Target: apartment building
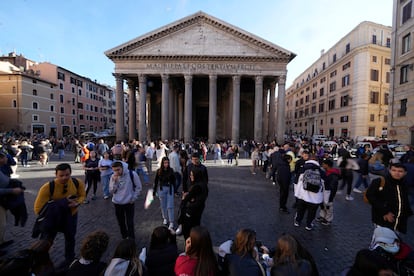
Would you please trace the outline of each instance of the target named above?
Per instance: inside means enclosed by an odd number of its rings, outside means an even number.
[[[365,21],[357,26],[326,52],[322,50],[320,58],[296,78],[292,86],[287,89],[286,96],[286,118],[288,135],[298,134],[310,136],[317,134],[322,134],[332,137],[343,137],[354,138],[358,136],[370,136],[387,137],[388,111],[388,102],[390,89],[391,27]]]
[[[41,133],[47,136],[63,137],[72,134],[79,134],[85,131],[98,131],[112,128],[115,124],[115,118],[114,89],[108,86],[99,84],[95,81],[77,74],[59,66],[47,62],[37,63],[12,53],[6,57],[0,57],[0,59],[11,64],[15,65],[13,72],[3,72],[1,76],[3,80],[0,87],[0,97],[8,97],[6,101],[0,104],[6,106],[1,109],[7,112],[7,102],[16,101],[16,105],[10,104],[16,111],[15,112],[28,115],[18,117],[12,126],[7,117],[0,117],[0,129],[6,131],[12,128],[18,131],[32,133]],[[8,93],[12,89],[16,89],[16,94]]]
[[[412,0],[394,0],[393,5],[392,48],[391,63],[392,67],[391,72],[391,86],[390,109],[391,118],[389,122],[389,137],[397,140],[403,143],[414,145],[414,54],[413,48],[414,26],[414,8]]]

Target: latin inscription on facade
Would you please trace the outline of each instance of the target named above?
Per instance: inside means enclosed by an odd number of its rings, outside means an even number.
[[[180,71],[199,72],[214,71],[229,72],[236,73],[239,71],[247,72],[245,71],[253,71],[257,70],[253,64],[215,64],[193,63],[155,63],[151,64],[147,64],[145,69],[162,71],[163,70]]]

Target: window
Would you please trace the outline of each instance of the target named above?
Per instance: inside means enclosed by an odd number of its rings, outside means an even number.
[[[50,123],[55,123],[55,117],[51,116],[53,117],[50,117]]]
[[[371,69],[371,81],[378,81],[379,79],[379,71],[374,69]]]
[[[35,122],[39,121],[39,119],[38,115],[32,115],[32,121]]]
[[[325,70],[326,66],[326,63],[324,61],[322,65],[322,70]]]
[[[57,76],[58,78],[59,79],[64,81],[65,79],[65,74],[61,72],[56,73],[59,75]]]
[[[37,83],[37,80],[36,79],[32,79],[32,83]]]
[[[326,77],[322,77],[324,78],[321,78],[320,82],[321,84],[325,82],[326,81]]]
[[[313,92],[312,93],[312,99],[316,99],[317,97],[317,92],[315,91]]]
[[[63,115],[64,111],[64,107],[60,107],[60,113],[62,113]]]
[[[311,108],[311,112],[312,114],[316,113],[316,106],[312,106]]]
[[[343,71],[347,69],[348,68],[350,68],[351,64],[351,62],[346,62],[348,63],[344,64],[342,68],[343,68]]]
[[[349,105],[349,96],[347,95],[343,96],[341,98],[341,107],[345,107]]]
[[[334,110],[335,108],[335,99],[331,99],[333,100],[329,100],[328,105],[328,109],[330,110]]]
[[[33,110],[34,109],[38,109],[38,103],[37,102],[33,102],[32,105]]]
[[[330,73],[330,76],[331,78],[337,75],[337,71],[335,69],[334,71]]]
[[[384,102],[383,100],[384,105],[388,105],[389,103],[389,93],[384,93]]]
[[[333,124],[334,124],[334,118],[330,118],[330,123]]]
[[[379,92],[373,91],[371,91],[370,94],[370,103],[373,104],[378,104],[379,102]]]
[[[305,98],[305,102],[308,103],[309,101],[309,96],[308,94]],[[97,107],[95,107],[95,112],[97,112],[97,109],[96,111]]]
[[[375,127],[369,127],[368,131],[368,135],[371,136],[375,136]]]
[[[35,89],[33,89],[33,96],[37,96],[37,90]]]
[[[350,83],[350,75],[349,74],[345,75],[342,79],[342,87],[348,86]]]
[[[403,8],[402,13],[402,24],[404,24],[407,20],[411,18],[412,2],[413,1],[409,1]]]
[[[402,38],[402,54],[404,54],[410,51],[411,49],[411,35],[410,33],[406,35]]]
[[[72,109],[72,115],[73,115],[77,114],[75,113],[75,109]]]
[[[319,95],[321,98],[324,94],[324,88],[321,88],[320,91]]]
[[[350,43],[349,43],[347,44],[346,45],[346,49],[345,50],[346,54],[350,52]]]
[[[50,99],[54,100],[52,99],[54,99],[54,94],[52,92],[50,95]]]
[[[386,40],[386,47],[389,48],[391,47],[391,40],[392,39],[388,38]]]
[[[384,123],[387,123],[388,121],[388,115],[384,115],[383,119]]]
[[[389,58],[385,58],[384,62],[385,64],[386,65],[390,65],[391,59]]]
[[[400,101],[400,109],[399,116],[406,116],[407,108],[407,99],[404,99]]]
[[[348,116],[341,116],[340,118],[340,122],[348,122]]]
[[[386,83],[390,83],[390,72],[386,72],[386,81],[385,79]]]
[[[373,122],[375,121],[375,114],[370,114],[370,121]]]
[[[320,123],[321,127],[323,124],[323,120],[321,118]]]
[[[62,95],[59,96],[60,100],[60,103],[63,103],[64,101],[64,96]]]
[[[78,91],[78,95],[81,96],[82,94],[82,90],[80,88]]]
[[[79,120],[83,120],[84,119],[84,115],[82,114],[79,115]],[[295,118],[296,118],[296,117],[295,116]]]
[[[334,92],[336,89],[336,82],[335,81],[331,83],[330,84],[330,92]]]
[[[75,89],[76,88],[72,87],[72,93],[75,93]]]
[[[324,111],[324,103],[320,103],[319,106],[319,113],[325,112]]]
[[[373,63],[377,63],[377,56],[372,56],[372,61]]]
[[[333,56],[333,62],[336,62],[337,58],[337,55],[335,53]]]
[[[377,43],[377,39],[376,35],[372,35],[372,44],[376,44]]]
[[[400,67],[400,84],[407,83],[408,81],[408,70],[409,66],[407,65]]]
[[[62,91],[63,89],[63,83],[60,83],[59,86]]]
[[[54,106],[52,104],[50,107],[50,111],[53,112],[54,112]]]
[[[17,107],[17,102],[18,101],[14,100],[12,102],[12,107],[15,108]]]
[[[65,124],[65,118],[63,117],[60,118],[60,123],[63,124]]]

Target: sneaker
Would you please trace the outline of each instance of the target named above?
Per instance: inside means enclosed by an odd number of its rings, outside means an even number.
[[[297,221],[294,221],[294,225],[295,227],[299,227],[300,225],[301,224]]]
[[[181,235],[182,233],[182,225],[180,224],[175,232],[177,236],[178,235]]]
[[[276,185],[276,181],[275,183],[273,180],[272,185]]]
[[[317,222],[321,222],[325,220],[323,217],[318,217],[315,219]]]
[[[170,222],[172,223],[170,223],[168,228],[171,230],[175,229],[174,228],[174,223]]]
[[[331,222],[326,220],[325,220],[321,222],[321,224],[327,226],[331,225]]]
[[[83,202],[83,204],[88,204],[89,202],[89,200],[85,199]]]
[[[353,188],[353,192],[358,193],[362,193],[362,191],[361,190],[357,188]]]
[[[256,172],[252,172],[252,175],[256,175]]]
[[[355,199],[351,196],[346,196],[346,198],[344,198],[348,201],[351,201]]]
[[[91,200],[96,200],[96,195],[93,195],[91,198]]]
[[[337,190],[336,194],[339,195],[340,195],[344,192],[341,190]]]
[[[167,225],[168,223],[167,219],[163,219],[163,225]]]
[[[307,226],[304,228],[308,231],[311,231],[313,229],[312,226]]]
[[[279,212],[285,214],[290,214],[290,213],[287,208],[281,208],[280,207]]]
[[[104,196],[104,200],[110,199],[109,198],[109,196]]]

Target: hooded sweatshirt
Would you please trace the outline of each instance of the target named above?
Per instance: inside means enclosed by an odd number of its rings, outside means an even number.
[[[109,183],[110,189],[113,195],[112,200],[113,204],[120,204],[122,205],[134,202],[138,197],[142,189],[142,185],[138,176],[133,170],[132,173],[134,183],[132,182],[129,171],[127,162],[122,162],[123,168],[123,172],[121,177],[116,181],[114,181],[114,176],[112,175]],[[135,187],[133,186],[135,182]]]

